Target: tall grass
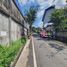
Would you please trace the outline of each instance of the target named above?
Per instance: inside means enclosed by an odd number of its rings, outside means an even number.
[[[26,44],[26,39],[24,38],[21,39],[11,43],[9,46],[9,47],[4,46],[0,45],[0,67],[9,67],[9,66],[16,56],[21,47],[24,46],[25,42]]]

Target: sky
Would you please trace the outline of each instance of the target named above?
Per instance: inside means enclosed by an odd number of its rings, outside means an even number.
[[[56,8],[60,8],[61,7],[65,4],[65,0],[15,0],[17,5],[18,5],[18,6],[20,10],[25,17],[26,13],[26,10],[29,10],[30,6],[33,5],[37,6],[38,4],[39,8],[37,13],[37,17],[33,25],[33,26],[38,27],[42,27],[43,25],[42,19],[44,14],[45,10],[46,9],[50,6],[54,4],[56,7]],[[46,25],[47,25],[47,24],[46,23]]]

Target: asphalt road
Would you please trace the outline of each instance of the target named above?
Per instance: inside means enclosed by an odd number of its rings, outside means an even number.
[[[37,67],[67,67],[67,46],[64,46],[65,44],[61,42],[53,40],[43,39],[37,36],[35,36],[33,37],[34,43],[35,53],[36,55]]]

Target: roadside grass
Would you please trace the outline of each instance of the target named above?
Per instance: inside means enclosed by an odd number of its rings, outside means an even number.
[[[8,47],[6,46],[4,46],[0,45],[0,67],[9,67],[12,61],[14,60],[20,49],[20,48],[24,46],[26,42],[26,38],[22,38],[16,41],[11,43]]]

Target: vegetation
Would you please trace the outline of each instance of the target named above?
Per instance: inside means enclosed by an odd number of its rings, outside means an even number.
[[[38,8],[36,8],[32,6],[32,8],[31,6],[28,12],[27,11],[27,16],[26,20],[27,20],[30,26],[29,25],[30,31],[31,33],[32,25],[34,22],[36,17],[37,9]]]
[[[63,9],[56,9],[52,15],[51,18],[52,23],[53,21],[55,31],[62,31],[66,29],[67,27],[67,15],[66,11],[67,13],[67,8]]]
[[[24,47],[24,45],[26,41],[26,39],[24,38],[21,39],[11,43],[9,47],[4,46],[0,45],[0,67],[9,67],[9,66],[16,56],[19,50],[23,45]]]
[[[38,33],[40,32],[41,28],[40,27],[34,28],[36,27],[32,27],[33,32]]]

